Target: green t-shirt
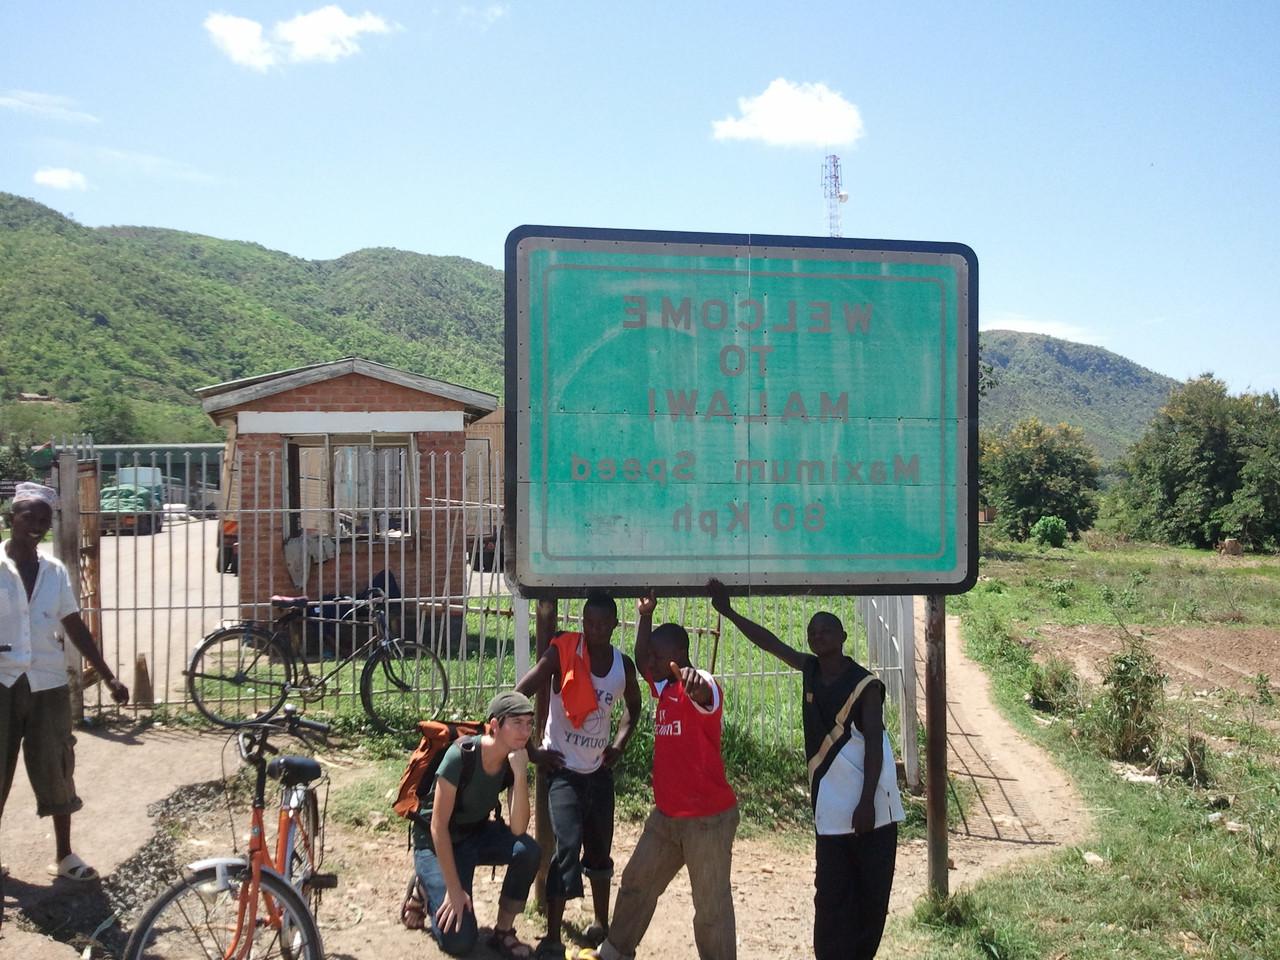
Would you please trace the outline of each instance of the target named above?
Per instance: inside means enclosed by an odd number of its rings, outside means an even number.
[[[496,774],[490,775],[485,771],[477,742],[473,771],[465,789],[456,797],[452,825],[455,834],[480,824],[490,819],[503,789],[509,785],[507,771],[511,768],[505,761]],[[435,776],[442,777],[456,787],[460,781],[464,761],[462,747],[471,738],[462,738],[450,746],[441,760]],[[415,821],[413,829],[415,847],[421,850],[430,846],[429,829]],[[430,793],[424,797],[423,811],[428,817],[434,797],[435,785],[433,780]]]

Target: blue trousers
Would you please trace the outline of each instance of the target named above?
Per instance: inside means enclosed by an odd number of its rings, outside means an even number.
[[[523,911],[540,863],[541,853],[536,841],[526,834],[517,836],[503,823],[491,820],[479,827],[462,834],[453,842],[454,859],[461,886],[471,896],[475,868],[479,865],[498,865],[507,867],[502,887],[499,906],[518,912]],[[446,897],[446,883],[434,850],[422,849],[415,851],[415,869],[426,895],[427,916],[433,936],[445,953],[455,956],[466,954],[474,948],[478,938],[478,928],[474,912],[466,912],[459,928],[445,933],[434,918]]]

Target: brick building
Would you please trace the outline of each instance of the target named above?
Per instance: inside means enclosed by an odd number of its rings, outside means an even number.
[[[385,570],[393,574],[406,601],[431,601],[438,610],[463,593],[467,553],[482,532],[467,491],[473,488],[465,458],[467,426],[496,409],[495,396],[354,357],[209,386],[196,391],[207,414],[227,432],[222,483],[224,518],[237,526],[240,605],[260,615],[272,594],[354,595]]]

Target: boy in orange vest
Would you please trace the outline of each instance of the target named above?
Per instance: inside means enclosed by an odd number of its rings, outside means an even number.
[[[618,623],[616,601],[602,593],[591,593],[583,606],[582,633],[562,632],[556,636],[536,665],[520,681],[515,689],[527,695],[549,691],[547,724],[541,746],[529,749],[530,759],[549,770],[548,807],[556,844],[546,882],[548,933],[537,949],[537,957],[563,960],[565,950],[560,935],[566,900],[584,896],[583,874],[590,878],[596,922],[585,932],[589,943],[600,944],[608,933],[615,794],[612,768],[622,754],[639,718],[641,701],[634,662],[610,642]],[[619,700],[626,706],[616,733],[611,736],[611,714]]]

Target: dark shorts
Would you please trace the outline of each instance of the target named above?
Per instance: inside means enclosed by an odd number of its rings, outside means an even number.
[[[556,844],[546,881],[546,895],[553,898],[572,899],[584,896],[583,875],[611,877],[613,866],[611,851],[613,835],[615,798],[613,770],[601,767],[589,775],[566,770],[556,771],[550,775],[548,790],[548,807]]]
[[[81,809],[83,801],[77,796],[74,781],[74,750],[69,693],[67,686],[32,693],[25,673],[10,687],[0,686],[0,814],[2,814],[16,772],[18,755],[21,748],[28,776],[37,800],[37,814],[42,817],[73,813]]]

